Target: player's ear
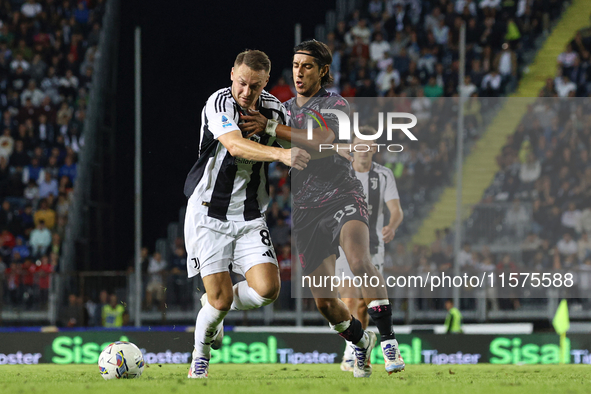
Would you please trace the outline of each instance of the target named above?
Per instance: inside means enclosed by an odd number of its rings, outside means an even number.
[[[232,67],[231,72],[231,80],[234,81],[234,74],[233,76],[234,72],[234,67]]]

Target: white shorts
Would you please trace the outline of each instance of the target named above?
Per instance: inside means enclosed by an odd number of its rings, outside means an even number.
[[[188,277],[190,278],[200,273],[202,277],[221,272],[229,272],[229,265],[232,264],[232,271],[244,276],[249,269],[258,264],[269,263],[278,265],[267,225],[263,218],[247,221],[222,221],[197,212],[190,203],[187,208],[184,227],[185,241],[187,252],[187,263]]]
[[[335,270],[335,274],[340,278],[344,277],[353,279],[355,275],[352,272],[343,250],[339,245],[339,257],[336,261]],[[377,268],[379,272],[383,275],[384,262],[385,258],[385,249],[379,246],[377,254],[371,255],[371,261],[373,265]]]

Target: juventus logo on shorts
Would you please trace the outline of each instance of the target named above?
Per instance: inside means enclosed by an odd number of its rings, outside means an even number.
[[[195,269],[199,270],[200,266],[200,262],[198,258],[194,258],[190,259],[194,262],[194,267]]]

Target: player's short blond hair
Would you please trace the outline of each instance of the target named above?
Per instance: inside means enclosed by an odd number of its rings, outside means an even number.
[[[236,68],[243,64],[244,64],[254,71],[264,71],[269,73],[271,68],[271,63],[269,57],[263,52],[259,50],[250,50],[248,49],[238,54],[235,60],[234,65]]]

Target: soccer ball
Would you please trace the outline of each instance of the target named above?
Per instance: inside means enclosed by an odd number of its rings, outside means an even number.
[[[119,341],[110,344],[100,353],[98,364],[101,376],[106,380],[115,379],[128,379],[140,377],[144,369],[144,362],[142,353],[138,347],[132,343],[124,341]]]

